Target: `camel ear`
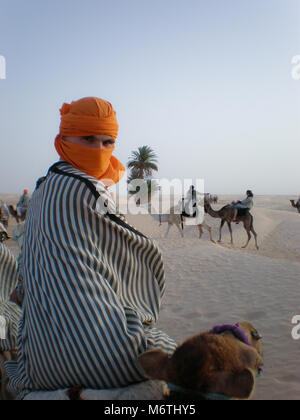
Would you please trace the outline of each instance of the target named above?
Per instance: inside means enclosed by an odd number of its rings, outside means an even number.
[[[254,391],[255,381],[253,373],[249,369],[245,369],[239,372],[226,372],[218,373],[216,378],[214,380],[214,384],[213,389],[209,392],[214,392],[223,394],[229,396],[230,398],[243,399],[250,399],[253,392]]]
[[[163,380],[168,381],[167,368],[170,359],[169,358],[168,354],[160,350],[153,350],[145,353],[138,358],[139,362],[145,372],[147,377],[151,379]]]

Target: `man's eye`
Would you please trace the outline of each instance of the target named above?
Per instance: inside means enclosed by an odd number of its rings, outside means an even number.
[[[91,142],[94,140],[92,136],[86,136],[88,137],[84,137],[84,140]]]

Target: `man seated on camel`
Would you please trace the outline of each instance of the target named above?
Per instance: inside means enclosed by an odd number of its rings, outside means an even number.
[[[240,209],[247,209],[251,210],[252,209],[254,204],[253,202],[253,198],[254,196],[251,190],[248,190],[246,193],[247,197],[244,200],[236,202],[233,203],[234,207],[234,215],[233,222],[237,222],[237,218],[238,212]]]
[[[180,203],[182,206],[182,216],[195,218],[197,215],[197,206],[201,200],[202,196],[197,192],[194,186],[195,185],[191,185],[185,197],[182,197],[182,203]]]
[[[148,350],[161,349],[172,354],[177,344],[163,332],[155,328],[165,287],[164,267],[161,253],[156,244],[116,215],[116,205],[107,188],[119,182],[125,171],[124,167],[113,154],[118,133],[118,125],[115,111],[110,103],[101,99],[92,97],[66,104],[61,109],[61,120],[60,131],[55,141],[55,146],[61,160],[50,168],[45,179],[41,179],[29,205],[23,242],[22,274],[24,287],[23,313],[19,331],[18,361],[7,363],[10,390],[20,399],[33,390],[55,390],[78,386],[91,389],[117,388],[145,380],[144,374],[137,362],[139,356]]]

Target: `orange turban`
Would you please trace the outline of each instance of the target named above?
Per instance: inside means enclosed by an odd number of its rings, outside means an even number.
[[[70,104],[64,104],[60,110],[61,118],[60,132],[55,141],[55,146],[58,153],[62,159],[81,171],[86,173],[95,178],[99,179],[108,187],[118,182],[124,175],[125,169],[121,162],[112,155],[114,148],[104,149],[99,149],[86,147],[64,140],[63,137],[79,137],[99,135],[106,135],[116,139],[118,134],[118,125],[116,117],[116,113],[110,103],[104,100],[93,97],[89,97],[75,101]]]
[[[70,104],[65,103],[60,110],[61,116],[60,135],[63,136],[75,137],[80,136],[99,135],[101,134],[110,136],[115,139],[117,138],[119,128],[115,112],[111,104],[105,100],[94,97],[87,97],[73,102]]]

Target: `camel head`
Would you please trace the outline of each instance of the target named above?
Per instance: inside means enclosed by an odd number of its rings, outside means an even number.
[[[290,200],[292,207],[297,209],[300,214],[300,198],[299,200],[296,204],[295,201],[296,200]]]
[[[250,399],[253,395],[255,387],[256,379],[261,370],[260,368],[263,362],[261,354],[261,347],[257,345],[261,338],[253,326],[248,323],[240,323],[240,331],[243,330],[244,341],[233,335],[230,331],[224,334],[210,333],[203,333],[189,339],[179,346],[171,357],[161,350],[154,350],[147,352],[140,356],[139,361],[148,378],[161,380],[166,382],[171,392],[170,396],[173,397],[172,390],[178,392],[184,392],[185,396],[190,398],[218,394],[229,399]]]

